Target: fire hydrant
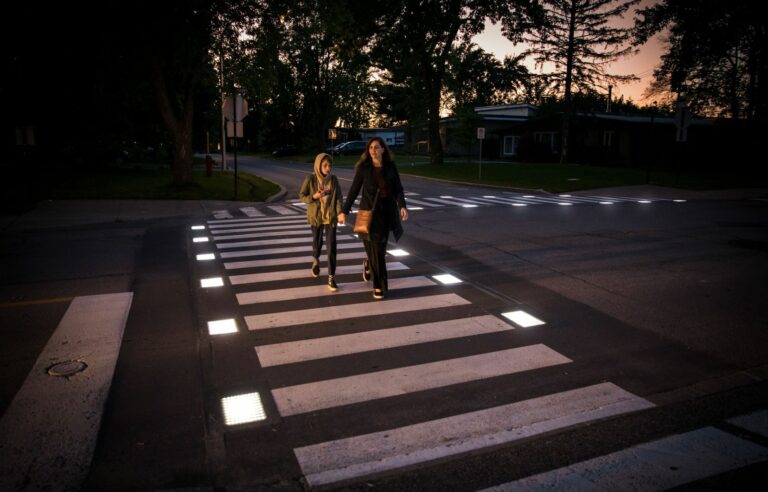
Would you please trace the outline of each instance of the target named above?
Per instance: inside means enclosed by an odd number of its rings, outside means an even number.
[[[211,156],[207,155],[205,160],[206,168],[206,176],[208,177],[212,176],[213,160]]]

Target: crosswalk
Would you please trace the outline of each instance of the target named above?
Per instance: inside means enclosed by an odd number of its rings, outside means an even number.
[[[542,313],[527,312],[525,304],[496,305],[489,311],[476,300],[484,295],[467,282],[441,283],[443,272],[419,259],[416,252],[388,256],[390,295],[379,302],[371,298],[371,284],[360,279],[363,245],[346,226],[339,229],[337,280],[339,292],[330,292],[323,279],[309,276],[311,241],[303,210],[292,204],[253,207],[248,218],[222,219],[218,212],[200,229],[191,230],[190,238],[207,237],[207,242],[191,242],[196,254],[213,255],[221,275],[218,284],[233,301],[229,321],[220,319],[208,321],[247,339],[262,371],[276,375],[262,393],[251,393],[246,401],[270,403],[245,414],[281,422],[301,473],[309,487],[322,487],[359,481],[371,476],[424,466],[498,448],[520,440],[653,408],[655,403],[605,379],[569,387],[566,381],[552,382],[553,391],[520,399],[503,384],[490,400],[472,399],[473,387],[550,371],[555,379],[578,361],[578,355],[556,350],[544,342],[547,331],[555,329]],[[441,207],[467,205],[557,204],[563,198],[409,197],[411,203]],[[329,426],[317,437],[287,430],[302,427],[307,420],[332,422],[337,414],[349,415],[354,408],[365,408],[351,426],[353,433],[343,426]],[[768,449],[758,445],[745,457],[722,461],[724,471],[768,458]],[[499,490],[525,490],[530,484],[556,482],[559,475],[531,478],[532,482],[498,484]],[[608,457],[567,470],[569,476],[579,476],[617,457]],[[427,394],[435,406],[410,415],[411,399],[423,401]],[[441,401],[456,400],[459,393],[468,395],[465,401],[454,401],[449,416],[437,410]],[[226,406],[239,395],[228,395],[222,399],[222,414],[237,413]],[[234,419],[228,432],[235,432],[251,420]],[[378,412],[384,424],[372,425],[371,411]],[[684,483],[703,477],[691,472]],[[580,197],[571,203],[596,203]],[[679,446],[679,441],[669,440],[669,446]]]
[[[504,191],[494,194],[464,195],[443,195],[431,196],[413,192],[406,192],[406,200],[409,206],[409,210],[423,210],[447,208],[466,208],[494,206],[521,207],[541,205],[569,206],[590,204],[603,206],[626,203],[641,204],[645,205],[660,202],[685,203],[683,199],[637,198],[639,197],[560,194],[532,194]],[[251,207],[243,207],[233,211],[227,210],[219,210],[213,211],[213,224],[225,224],[239,220],[244,216],[251,218],[268,218],[272,216],[300,216],[304,214],[306,205],[297,201],[276,205],[267,205],[264,211]]]

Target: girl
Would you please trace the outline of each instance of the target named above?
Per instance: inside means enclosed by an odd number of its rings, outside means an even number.
[[[344,223],[344,215],[341,211],[342,194],[337,177],[331,174],[332,163],[333,159],[329,154],[319,153],[314,160],[314,173],[307,176],[304,180],[299,193],[300,200],[308,205],[307,210],[307,220],[311,227],[313,238],[313,262],[311,268],[312,277],[318,277],[320,272],[319,261],[320,252],[322,248],[324,233],[326,240],[326,251],[328,259],[328,288],[334,292],[339,289],[334,279],[336,267],[336,228],[337,222]]]

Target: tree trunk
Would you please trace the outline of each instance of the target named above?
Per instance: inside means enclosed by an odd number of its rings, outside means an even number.
[[[568,45],[567,50],[566,70],[564,104],[564,112],[562,124],[560,143],[560,163],[563,164],[569,161],[570,120],[572,116],[572,97],[571,90],[575,43],[575,33],[576,9],[575,0],[572,0],[570,4],[571,9],[569,23]]]
[[[180,129],[172,133],[173,137],[173,153],[171,165],[172,180],[173,186],[185,185],[193,182],[192,167],[192,146],[191,129]]]
[[[435,76],[426,70],[424,76],[424,81],[427,88],[428,108],[428,133],[430,157],[430,164],[439,165],[443,165],[443,148],[442,141],[440,137],[440,99],[441,85],[440,81],[435,80]]]
[[[194,107],[193,100],[194,83],[190,82],[189,87],[180,99],[182,100],[181,115],[177,115],[171,102],[171,97],[168,93],[164,75],[157,59],[153,59],[153,83],[160,112],[166,128],[172,140],[173,155],[171,164],[172,184],[178,186],[193,183],[192,168],[192,131]]]

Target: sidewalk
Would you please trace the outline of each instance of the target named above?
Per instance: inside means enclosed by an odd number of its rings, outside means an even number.
[[[0,231],[13,230],[24,230],[50,228],[62,228],[82,225],[115,222],[123,222],[181,217],[205,217],[210,215],[212,211],[251,206],[258,202],[178,200],[49,200],[40,203],[33,209],[20,215],[0,215]]]

